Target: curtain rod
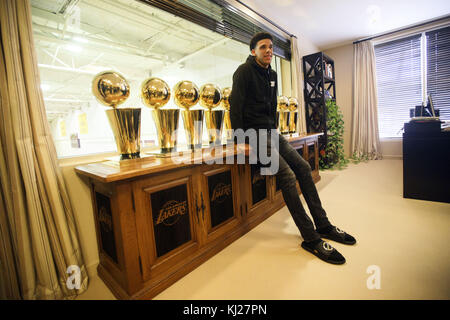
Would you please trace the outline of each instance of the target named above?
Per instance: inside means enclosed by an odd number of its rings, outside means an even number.
[[[414,25],[391,31],[381,34],[361,39],[353,42],[353,44],[355,44],[366,41],[385,36],[399,32],[418,27],[443,20],[448,19],[450,18],[450,14],[449,14],[442,17]]]

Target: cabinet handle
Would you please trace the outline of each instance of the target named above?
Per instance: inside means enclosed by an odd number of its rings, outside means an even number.
[[[203,198],[203,193],[201,193],[201,202],[202,216],[203,221],[204,219],[204,210],[205,208]]]
[[[199,223],[199,210],[197,198],[197,195],[195,195],[195,203],[196,215],[198,223]]]

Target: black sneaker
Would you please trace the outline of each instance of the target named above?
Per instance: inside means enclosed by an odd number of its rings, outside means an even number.
[[[328,232],[321,232],[321,229],[317,230],[317,231],[322,239],[323,238],[335,241],[343,244],[352,245],[356,243],[356,239],[355,238],[344,231],[334,226],[332,226],[330,231]]]

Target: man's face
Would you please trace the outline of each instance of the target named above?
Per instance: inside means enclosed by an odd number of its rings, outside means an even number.
[[[272,59],[273,51],[273,45],[271,40],[269,39],[263,39],[259,41],[258,41],[255,47],[251,52],[254,57],[255,55],[256,62],[263,67],[267,68],[270,64]]]

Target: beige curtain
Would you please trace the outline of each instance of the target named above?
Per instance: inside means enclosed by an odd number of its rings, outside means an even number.
[[[306,116],[304,103],[303,88],[303,77],[301,65],[302,61],[299,53],[297,39],[294,35],[291,38],[291,51],[292,55],[291,62],[292,91],[292,96],[297,97],[299,104],[298,110],[299,114],[299,126],[298,124],[300,134],[306,134],[307,130],[306,123]]]
[[[0,0],[1,49],[0,54],[0,163],[1,182],[0,207],[0,299],[54,299],[73,298],[87,289],[88,279],[80,248],[75,220],[60,168],[58,167],[56,154],[45,113],[33,40],[29,0]],[[67,274],[67,270],[70,265],[78,266],[80,270],[80,289],[76,289],[76,273]],[[75,289],[68,289],[68,278],[72,274],[69,283],[75,285]]]
[[[358,158],[362,157],[370,159],[381,159],[381,152],[378,129],[377,100],[376,74],[375,63],[375,57],[373,44],[369,41],[364,41],[354,45],[354,63],[353,86],[354,101],[353,118],[352,143],[352,154]]]

